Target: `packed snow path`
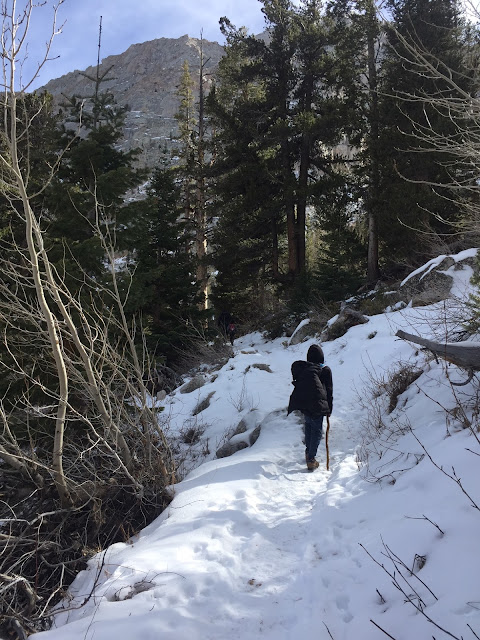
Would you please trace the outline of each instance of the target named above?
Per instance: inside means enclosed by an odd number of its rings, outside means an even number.
[[[99,579],[103,583],[92,603],[102,604],[87,625],[79,621],[70,626],[81,625],[84,638],[119,638],[131,640],[137,637],[140,615],[143,638],[218,640],[232,637],[251,638],[256,637],[294,639],[316,628],[325,630],[323,622],[335,617],[348,624],[354,617],[344,585],[354,579],[365,558],[357,544],[345,539],[344,530],[361,525],[365,517],[346,524],[338,514],[351,494],[359,493],[355,483],[357,468],[352,453],[345,456],[334,443],[343,439],[346,426],[332,419],[330,438],[332,473],[325,470],[324,440],[319,447],[321,468],[312,473],[306,470],[301,426],[298,417],[272,412],[263,422],[260,438],[251,450],[239,452],[219,465],[217,461],[208,462],[182,482],[174,502],[161,519],[148,527],[132,545],[118,545],[118,558],[113,547]],[[60,628],[53,637],[65,637],[66,628]],[[120,617],[118,601],[124,601]],[[135,557],[134,563],[128,560],[132,553]]]
[[[330,434],[330,472],[325,469],[325,440],[319,445],[320,468],[311,474],[306,469],[300,416],[285,414],[291,387],[290,366],[295,359],[304,359],[312,340],[293,347],[280,340],[266,342],[257,334],[236,341],[234,357],[215,374],[206,372],[207,384],[189,395],[176,392],[168,398],[165,412],[174,430],[200,425],[210,444],[210,458],[175,487],[175,499],[160,517],[126,544],[120,543],[93,558],[71,587],[71,598],[55,621],[55,629],[33,636],[39,640],[295,640],[306,637],[322,640],[380,640],[387,637],[380,627],[396,640],[426,640],[453,637],[474,638],[471,628],[480,636],[480,560],[478,552],[480,516],[456,484],[435,468],[409,430],[378,444],[378,467],[385,480],[369,483],[356,458],[366,414],[359,399],[369,374],[382,375],[400,361],[424,367],[424,374],[400,396],[397,408],[388,420],[408,419],[436,462],[450,469],[454,465],[473,499],[480,505],[478,464],[480,446],[469,430],[447,421],[441,407],[452,399],[440,364],[425,364],[422,354],[409,344],[393,338],[398,327],[408,330],[421,314],[426,323],[444,311],[434,306],[419,311],[411,309],[372,317],[368,324],[351,328],[346,336],[323,345],[327,363],[333,369],[334,405]],[[241,419],[262,425],[257,443],[227,458],[215,459],[215,449]],[[372,558],[395,571],[386,555],[387,547],[415,571],[413,576],[406,570],[405,597]],[[195,406],[211,393],[210,406],[193,417]],[[414,607],[416,602],[442,630],[433,624]]]

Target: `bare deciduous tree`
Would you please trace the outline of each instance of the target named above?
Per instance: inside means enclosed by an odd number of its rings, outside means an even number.
[[[72,296],[63,277],[50,260],[41,221],[36,212],[36,198],[46,187],[62,155],[42,173],[48,177],[39,187],[32,178],[32,167],[29,161],[29,133],[42,109],[26,109],[26,91],[47,60],[53,39],[58,32],[56,18],[62,0],[53,5],[53,27],[47,43],[45,57],[27,83],[16,72],[22,69],[30,22],[41,5],[29,0],[18,10],[16,0],[2,0],[2,30],[3,94],[1,102],[3,121],[0,134],[0,192],[11,214],[20,218],[21,239],[13,235],[7,254],[1,258],[0,303],[0,329],[2,333],[3,373],[11,384],[0,403],[0,480],[9,495],[2,508],[0,575],[4,585],[0,593],[0,628],[37,630],[48,627],[48,611],[92,551],[117,539],[126,538],[159,513],[168,499],[168,486],[174,482],[175,465],[159,419],[160,411],[148,392],[150,362],[141,340],[141,327],[128,321],[124,307],[129,293],[123,294],[118,283],[113,238],[109,231],[113,223],[97,200],[92,230],[102,241],[110,285],[101,285],[84,274],[80,295]]]
[[[423,105],[423,121],[414,120],[404,111],[411,124],[411,130],[407,135],[414,143],[410,151],[419,154],[437,154],[439,164],[443,166],[449,179],[440,183],[422,178],[417,180],[401,176],[409,182],[427,184],[439,195],[457,205],[461,204],[465,212],[464,218],[458,222],[439,220],[452,226],[452,232],[469,232],[478,235],[480,219],[478,205],[480,186],[477,179],[480,161],[480,99],[478,93],[479,50],[477,42],[471,42],[469,46],[459,42],[463,47],[463,57],[461,70],[454,70],[426,48],[413,32],[408,38],[395,31],[401,49],[395,53],[413,73],[429,81],[428,87],[436,87],[435,92],[419,89],[415,92],[402,91],[397,95],[404,103],[413,102]],[[436,124],[428,117],[429,112],[437,115]],[[438,128],[437,124],[448,122],[448,133],[445,127]]]

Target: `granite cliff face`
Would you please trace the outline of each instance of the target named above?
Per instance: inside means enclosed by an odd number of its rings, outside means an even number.
[[[111,67],[107,77],[112,79],[102,83],[102,89],[111,91],[119,105],[128,105],[130,110],[127,114],[122,148],[126,150],[134,148],[141,148],[140,164],[148,166],[155,165],[164,147],[173,148],[172,138],[176,131],[175,113],[178,109],[179,101],[176,94],[180,82],[183,61],[188,61],[192,78],[198,88],[200,55],[200,40],[185,35],[177,39],[163,38],[130,46],[124,53],[107,57],[101,62],[100,75]],[[93,93],[93,82],[87,79],[84,74],[95,76],[95,67],[90,67],[82,72],[77,70],[49,82],[43,87],[53,95],[57,103],[62,102],[62,97],[75,95],[86,97]],[[215,42],[203,40],[203,53],[205,62],[204,79],[207,86],[211,82],[224,51],[222,46]]]

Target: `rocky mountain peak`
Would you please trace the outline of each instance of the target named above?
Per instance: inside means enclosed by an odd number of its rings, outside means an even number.
[[[129,150],[136,147],[141,149],[140,164],[153,167],[157,162],[163,149],[172,147],[176,129],[175,114],[178,110],[179,100],[176,95],[180,81],[184,60],[188,61],[192,78],[198,88],[198,82],[200,59],[200,40],[186,34],[177,39],[161,38],[143,43],[133,44],[123,53],[106,57],[101,63],[100,75],[109,69],[107,76],[109,80],[102,83],[102,89],[111,91],[119,105],[128,105],[130,110],[127,114],[122,149]],[[86,98],[93,93],[93,82],[87,76],[94,77],[97,69],[92,66],[83,71],[76,70],[56,79],[49,81],[43,88],[53,95],[57,103],[61,103],[65,96],[77,95]],[[203,40],[203,51],[207,74],[211,81],[224,50],[220,43]]]

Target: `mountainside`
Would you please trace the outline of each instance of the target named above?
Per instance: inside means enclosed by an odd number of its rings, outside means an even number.
[[[49,631],[31,636],[32,640],[133,640],[154,638],[164,640],[298,640],[384,640],[471,639],[480,637],[479,557],[480,505],[478,414],[479,381],[475,377],[464,386],[451,386],[466,379],[466,373],[395,337],[397,329],[417,330],[424,336],[454,336],[458,330],[458,311],[468,298],[475,249],[431,260],[409,276],[396,292],[405,304],[388,306],[335,339],[321,340],[326,362],[333,372],[334,399],[327,453],[326,434],[318,450],[319,467],[313,474],[306,471],[301,415],[286,410],[291,390],[291,362],[305,359],[309,346],[321,342],[312,325],[301,343],[283,336],[270,341],[257,332],[237,338],[228,362],[202,365],[186,383],[158,401],[160,422],[168,424],[177,455],[188,454],[194,469],[172,489],[175,498],[163,514],[141,531],[97,554],[71,585]],[[436,288],[438,277],[445,282],[443,300],[422,306],[410,287],[429,281],[427,288]]]
[[[180,80],[183,61],[188,61],[192,78],[198,87],[200,51],[200,40],[185,35],[177,39],[162,38],[131,46],[122,54],[110,56],[101,61],[100,76],[110,69],[106,77],[111,79],[102,83],[102,89],[111,91],[119,105],[128,105],[130,109],[126,118],[123,149],[141,148],[142,152],[140,159],[141,164],[152,166],[156,163],[161,151],[166,146],[172,148],[172,136],[176,129],[175,115],[179,103],[176,93]],[[73,95],[87,97],[93,93],[93,83],[86,75],[93,77],[96,71],[96,67],[89,67],[84,71],[76,70],[46,84],[43,88],[52,94],[59,105],[63,100],[63,96],[69,97]],[[206,70],[204,80],[207,85],[211,82],[219,61],[223,54],[223,47],[217,43],[203,40],[203,48]]]

